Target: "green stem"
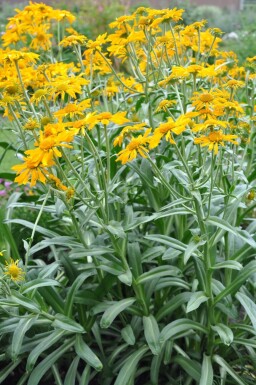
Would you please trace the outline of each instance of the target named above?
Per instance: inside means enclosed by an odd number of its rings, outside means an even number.
[[[27,271],[28,261],[29,254],[36,230],[38,224],[49,196],[50,190],[51,189],[49,189],[45,197],[39,212],[33,227],[32,233],[30,239],[26,252],[24,259],[25,259],[25,264],[24,266],[25,272]]]
[[[104,126],[104,130],[106,149],[107,164],[106,181],[107,185],[110,182],[111,178],[111,172],[110,153],[110,147],[108,134],[107,130],[107,126],[105,124]]]

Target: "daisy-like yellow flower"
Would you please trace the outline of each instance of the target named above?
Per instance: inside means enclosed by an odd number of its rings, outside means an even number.
[[[192,120],[184,115],[182,115],[175,121],[170,117],[169,117],[167,122],[160,124],[155,130],[150,140],[150,147],[151,149],[157,147],[164,136],[166,140],[173,144],[176,142],[173,140],[172,133],[173,133],[177,135],[181,134],[182,132],[186,130],[186,126],[190,124],[191,121]]]
[[[87,51],[91,52],[91,53],[95,51],[96,50],[101,51],[102,45],[106,43],[107,41],[107,33],[100,35],[96,38],[96,40],[95,41],[89,40],[88,41],[86,44],[87,48]]]
[[[245,86],[245,83],[242,81],[234,79],[232,79],[230,80],[222,86],[224,86],[224,87],[236,90],[239,88],[241,88]]]
[[[63,101],[64,99],[66,94],[75,99],[76,99],[76,94],[81,94],[83,91],[82,87],[85,85],[89,84],[89,81],[85,79],[80,76],[71,76],[73,77],[65,76],[59,76],[58,78],[54,79],[52,83],[51,82],[52,90],[52,94],[54,95],[54,99],[56,99],[59,95]]]
[[[33,38],[30,45],[31,48],[37,50],[41,49],[45,50],[49,50],[52,44],[51,41],[52,36],[53,38],[53,34],[49,33],[47,33],[49,28],[49,26],[43,25],[38,25],[40,26],[36,26],[33,30]]]
[[[192,132],[197,132],[203,130],[205,130],[209,128],[212,129],[215,127],[220,127],[225,128],[228,126],[228,122],[226,121],[222,121],[215,119],[208,119],[203,122],[204,123],[194,124],[193,127]]]
[[[176,105],[176,100],[169,100],[165,99],[161,101],[158,106],[156,110],[156,112],[163,111],[165,111],[166,112],[168,108],[171,108],[175,103]]]
[[[227,135],[223,134],[222,130],[218,130],[220,131],[214,131],[210,132],[208,136],[202,136],[198,138],[195,138],[194,141],[195,144],[199,144],[203,147],[208,146],[209,151],[213,151],[216,156],[218,152],[219,145],[224,146],[224,141],[229,142],[233,144],[238,145],[238,143],[235,139],[239,138],[238,137],[237,135]]]
[[[131,133],[134,132],[141,130],[143,130],[146,125],[147,124],[143,122],[134,125],[126,126],[122,129],[119,135],[115,138],[114,143],[114,147],[119,146],[123,143],[124,138]]]
[[[36,129],[39,129],[40,128],[40,124],[39,123],[36,119],[32,118],[28,119],[26,123],[25,123],[23,128],[25,129],[23,130],[32,131]]]
[[[61,157],[62,155],[59,149],[60,147],[73,148],[68,143],[72,142],[76,132],[72,131],[65,130],[55,135],[45,135],[46,132],[40,131],[40,136],[38,142],[35,143],[37,148],[30,150],[25,151],[25,153],[32,161],[37,166],[41,164],[46,167],[50,167],[54,162],[53,157]],[[47,130],[47,125],[46,128]]]
[[[25,64],[34,63],[39,59],[39,55],[31,52],[26,52],[14,50],[10,50],[3,54],[2,59],[6,64],[11,64],[19,61],[20,60],[24,60]]]
[[[86,99],[79,103],[76,102],[76,101],[73,103],[68,103],[64,108],[59,110],[54,113],[54,116],[58,118],[58,119],[64,117],[68,116],[68,117],[72,118],[77,115],[82,116],[84,115],[84,111],[89,108],[90,108],[91,104],[91,99]]]
[[[86,121],[88,125],[88,129],[91,130],[95,125],[100,123],[104,125],[107,125],[111,122],[118,124],[121,124],[129,122],[129,119],[125,118],[126,112],[118,112],[115,114],[109,113],[111,112],[106,111],[106,112],[99,113],[98,115],[92,114],[88,114],[86,117]]]
[[[49,88],[46,87],[46,88],[37,89],[32,96],[30,100],[31,102],[36,104],[36,105],[42,101],[43,99],[48,98],[49,94]]]
[[[172,72],[167,78],[163,80],[158,83],[160,87],[165,86],[170,83],[174,83],[178,81],[186,78],[190,76],[190,74],[186,67],[177,66],[173,66],[172,68]]]
[[[26,157],[28,158],[24,158],[24,163],[22,164],[16,165],[11,168],[19,175],[17,176],[16,177],[14,181],[21,185],[22,184],[26,184],[30,182],[31,187],[35,186],[37,181],[41,181],[44,185],[46,180],[45,174],[47,173],[47,169],[42,166],[37,165],[31,157]]]
[[[126,164],[126,163],[131,161],[136,158],[138,154],[145,158],[147,157],[148,150],[147,146],[149,142],[150,139],[148,137],[152,129],[148,129],[145,133],[144,135],[139,135],[137,138],[133,137],[129,144],[127,145],[125,149],[121,150],[118,154],[118,159],[117,157],[116,161],[121,161],[122,164]]]
[[[12,258],[10,263],[6,262],[6,265],[4,274],[8,276],[14,281],[19,281],[24,280],[24,276],[25,272],[21,269],[23,268],[18,267],[19,260],[14,261]]]
[[[87,39],[87,37],[83,35],[77,34],[77,33],[66,37],[61,41],[60,41],[59,45],[64,46],[62,47],[67,47],[75,45],[83,45],[86,43]]]

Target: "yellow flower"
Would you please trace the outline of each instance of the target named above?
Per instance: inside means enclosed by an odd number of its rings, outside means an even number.
[[[25,272],[21,269],[23,268],[18,267],[18,264],[19,260],[14,261],[12,258],[10,263],[6,262],[6,265],[4,274],[9,276],[13,281],[20,281],[24,279],[24,276]]]
[[[195,144],[199,144],[203,147],[208,146],[209,151],[213,151],[216,156],[218,153],[218,149],[219,145],[224,146],[224,142],[227,141],[233,144],[238,144],[238,142],[234,140],[239,137],[236,135],[227,135],[223,134],[221,130],[218,131],[214,131],[210,132],[210,134],[206,136],[202,136],[198,138],[195,138],[194,141]]]
[[[182,132],[186,130],[186,126],[190,124],[191,120],[187,117],[185,115],[181,115],[175,122],[171,117],[169,117],[167,122],[160,124],[155,130],[150,140],[150,147],[151,149],[157,147],[164,135],[166,140],[173,144],[176,142],[173,140],[172,133],[174,133],[177,135],[181,134]]]
[[[39,55],[31,52],[25,52],[14,50],[10,50],[3,54],[2,59],[5,63],[10,64],[16,62],[23,59],[26,64],[31,63],[35,63],[37,59],[38,61]]]
[[[53,34],[49,33],[47,33],[47,31],[49,27],[44,25],[42,25],[35,27],[33,30],[33,38],[30,45],[31,48],[37,50],[41,49],[45,50],[49,50],[52,44],[50,39],[52,38]]]
[[[116,161],[121,161],[123,165],[124,164],[131,161],[136,158],[139,153],[143,158],[146,158],[148,151],[147,147],[145,146],[149,143],[149,139],[148,136],[152,129],[148,129],[143,136],[141,135],[135,138],[133,137],[132,139],[125,149],[121,150],[118,154],[118,159],[117,157]]]
[[[89,113],[86,117],[86,121],[88,125],[89,130],[91,130],[95,125],[100,123],[104,125],[108,125],[111,122],[118,124],[122,124],[130,121],[125,116],[127,112],[118,112],[115,114],[113,114],[107,111],[105,112],[100,113],[97,115]]]
[[[68,143],[72,142],[76,132],[72,131],[65,130],[54,135],[53,134],[47,135],[47,128],[52,125],[50,124],[45,127],[45,132],[40,131],[40,136],[38,142],[35,144],[37,148],[30,150],[25,151],[25,154],[28,155],[32,162],[36,165],[42,164],[44,166],[48,167],[54,164],[54,157],[61,157],[62,155],[58,147],[72,148],[72,146],[62,142],[66,142]]]
[[[24,125],[24,130],[32,131],[36,129],[40,128],[39,123],[36,119],[32,118],[30,118]]]
[[[192,131],[193,132],[197,132],[203,130],[205,130],[209,128],[212,129],[215,127],[221,127],[226,128],[228,124],[228,122],[226,121],[222,121],[214,119],[208,119],[203,122],[204,123],[194,124]]]
[[[71,76],[73,77],[65,76],[59,76],[58,78],[54,79],[52,83],[51,84],[52,88],[52,92],[54,95],[55,100],[58,96],[61,96],[61,99],[64,100],[66,94],[75,99],[76,99],[76,94],[81,94],[83,91],[83,86],[89,84],[89,81],[85,79],[80,76]]]
[[[176,100],[169,100],[165,99],[161,101],[158,106],[156,110],[156,112],[158,112],[162,110],[164,111],[168,111],[166,110],[171,107],[175,104],[176,104]]]
[[[124,138],[130,133],[135,131],[135,132],[143,129],[146,125],[146,123],[142,123],[144,122],[136,124],[135,125],[125,126],[117,137],[115,138],[114,143],[114,147],[119,146],[123,143]]]
[[[237,79],[232,79],[230,80],[222,86],[232,89],[236,89],[235,90],[237,89],[245,86],[245,83],[243,81],[235,80]]]
[[[36,104],[36,105],[42,100],[47,97],[48,97],[49,93],[49,88],[41,88],[43,89],[39,89],[35,91],[30,100],[31,100],[31,102]]]
[[[64,46],[62,47],[67,47],[75,45],[84,45],[87,39],[87,37],[83,35],[77,34],[77,33],[66,37],[61,41],[60,41],[59,45]]]
[[[13,180],[19,184],[27,184],[30,180],[30,185],[31,187],[35,186],[36,182],[39,181],[45,184],[46,179],[45,175],[47,171],[44,167],[40,166],[39,166],[29,157],[25,158],[24,159],[24,163],[22,164],[16,165],[11,168],[14,170],[18,174],[20,174]]]
[[[77,115],[83,116],[84,114],[84,110],[90,108],[91,104],[91,99],[86,99],[79,103],[76,102],[72,103],[68,103],[64,108],[59,110],[54,113],[54,116],[58,118],[58,119],[64,117],[68,116],[68,117],[72,118]]]

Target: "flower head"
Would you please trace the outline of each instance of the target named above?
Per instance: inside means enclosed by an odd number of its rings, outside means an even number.
[[[20,281],[24,279],[24,276],[25,272],[21,269],[23,268],[18,267],[19,260],[14,261],[12,258],[10,263],[6,262],[6,265],[4,274],[9,276],[13,281]]]

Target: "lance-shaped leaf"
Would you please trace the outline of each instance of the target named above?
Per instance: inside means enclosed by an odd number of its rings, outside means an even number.
[[[200,381],[199,385],[212,385],[213,383],[213,370],[212,366],[211,357],[204,354],[203,362],[202,367]]]
[[[125,342],[129,345],[134,345],[136,341],[136,339],[132,328],[131,325],[128,324],[128,325],[124,327],[121,331],[122,338],[123,338]]]
[[[156,320],[153,315],[149,315],[148,317],[144,316],[143,318],[144,332],[145,338],[147,342],[150,349],[154,355],[158,355],[159,354],[161,350],[161,346],[159,340],[160,334],[158,325]]]
[[[150,280],[157,279],[168,276],[174,276],[181,275],[181,273],[179,269],[177,267],[168,265],[162,265],[164,266],[159,266],[155,268],[154,268],[138,277],[137,282],[138,284],[144,283]]]
[[[84,328],[80,324],[69,318],[61,314],[56,314],[55,319],[52,324],[54,327],[68,331],[76,333],[83,333],[85,332]]]
[[[213,361],[214,361],[222,367],[226,372],[230,374],[233,379],[234,379],[237,384],[242,385],[248,385],[247,383],[242,380],[240,376],[233,370],[223,358],[218,355],[214,355],[213,357]]]
[[[221,300],[223,298],[230,294],[235,294],[243,283],[253,274],[256,273],[256,261],[254,260],[250,262],[241,270],[240,271],[238,276],[232,280],[232,281],[227,287],[216,296],[215,300],[215,304]]]
[[[13,360],[15,360],[19,354],[25,334],[36,321],[38,316],[30,316],[26,318],[21,318],[13,334],[12,342],[11,347],[11,356]]]
[[[209,299],[202,290],[197,292],[193,293],[190,298],[187,305],[186,312],[188,313],[192,311],[197,309],[203,302],[205,302]]]
[[[148,348],[147,346],[142,346],[142,347],[138,349],[138,350],[131,354],[125,362],[120,371],[114,384],[115,385],[126,385],[129,383],[130,379],[134,374],[136,370],[138,364],[140,360],[145,354],[147,352]]]
[[[221,323],[219,323],[214,326],[211,326],[212,329],[217,332],[221,340],[225,345],[229,345],[233,342],[234,336],[232,330],[227,326]]]
[[[220,269],[224,269],[224,268],[236,270],[241,270],[243,267],[243,265],[237,261],[233,260],[227,260],[229,261],[225,261],[218,263],[211,267],[211,269],[215,270]]]
[[[55,350],[40,362],[35,368],[32,372],[29,378],[27,385],[37,385],[39,384],[41,379],[45,373],[49,370],[58,359],[64,355],[66,351],[70,349],[70,347],[74,344],[74,340],[69,340],[62,344],[59,348]]]
[[[60,340],[66,332],[63,330],[54,330],[49,336],[45,337],[44,338],[30,353],[27,359],[26,371],[30,371],[32,369],[36,362],[39,356],[44,352],[50,347]]]
[[[102,317],[100,322],[100,326],[103,328],[108,328],[112,323],[117,316],[124,310],[129,307],[134,303],[136,299],[134,298],[127,298],[117,302],[110,306],[109,307],[104,313]]]
[[[251,247],[256,248],[256,243],[252,237],[247,231],[234,227],[231,225],[225,220],[218,217],[213,216],[208,218],[206,222],[207,223],[216,226],[222,229],[227,232],[230,232],[236,236],[240,238],[245,242],[249,244]],[[214,244],[218,241],[220,237],[216,238],[215,239],[215,234],[210,241],[210,243]]]
[[[185,331],[191,330],[198,331],[202,333],[207,333],[207,328],[201,325],[200,323],[199,323],[185,318],[183,319],[179,319],[172,322],[165,326],[162,330],[160,334],[160,342],[163,343],[169,339]]]
[[[83,340],[82,336],[78,334],[76,335],[75,350],[78,356],[86,362],[92,367],[96,369],[97,371],[101,371],[103,367],[102,363],[101,362],[97,356],[92,350]]]
[[[236,294],[236,297],[244,308],[246,312],[246,313],[250,319],[255,330],[256,330],[256,306],[255,302],[251,300],[248,296],[240,292]]]

